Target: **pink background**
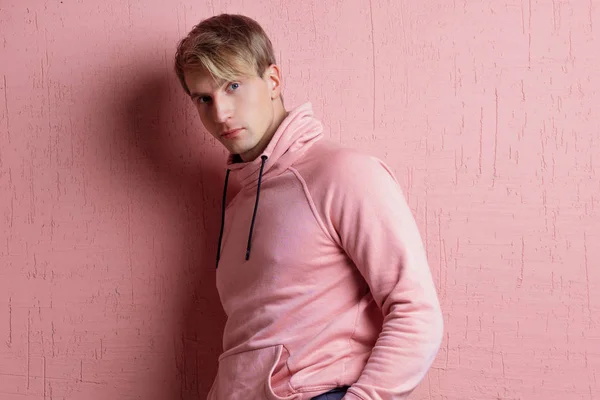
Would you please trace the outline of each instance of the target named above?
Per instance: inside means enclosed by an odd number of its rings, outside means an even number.
[[[202,131],[198,118],[171,71],[175,44],[198,20],[220,12],[241,12],[258,19],[272,37],[284,73],[286,106],[295,106],[310,99],[327,127],[327,137],[378,155],[393,168],[405,190],[424,237],[445,316],[446,336],[432,369],[412,399],[600,399],[600,0],[258,1],[73,1],[0,1],[0,400],[77,399],[204,399],[214,376],[224,320],[213,283],[225,152]]]

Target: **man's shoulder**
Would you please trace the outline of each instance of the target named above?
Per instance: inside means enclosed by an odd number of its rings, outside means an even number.
[[[374,171],[381,171],[387,168],[383,162],[375,156],[364,151],[337,143],[327,139],[323,139],[313,145],[301,162],[297,164],[297,170],[311,181],[317,181],[327,184],[333,181],[339,182],[348,180],[355,181],[367,176]]]

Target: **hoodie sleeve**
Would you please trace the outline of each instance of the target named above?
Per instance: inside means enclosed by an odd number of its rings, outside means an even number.
[[[336,238],[360,271],[369,286],[375,301],[382,311],[384,319],[382,330],[359,380],[351,386],[344,398],[348,400],[379,400],[406,399],[423,378],[430,367],[438,351],[443,336],[443,320],[436,291],[420,235],[413,216],[399,185],[388,168],[376,158],[355,153],[346,153],[329,161],[336,179],[331,179],[327,193],[327,224],[333,228]]]

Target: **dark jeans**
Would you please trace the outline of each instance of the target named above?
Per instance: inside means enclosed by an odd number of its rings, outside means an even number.
[[[341,387],[333,389],[327,392],[312,398],[311,400],[339,400],[343,398],[349,386],[343,386],[345,387]]]

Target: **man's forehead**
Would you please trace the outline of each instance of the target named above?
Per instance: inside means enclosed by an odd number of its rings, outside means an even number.
[[[214,76],[206,70],[202,69],[200,70],[195,70],[185,71],[184,75],[188,86],[200,87],[208,89],[217,87],[221,86],[224,82],[224,80],[220,78]]]

